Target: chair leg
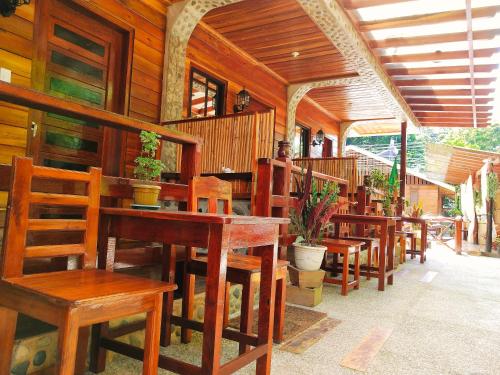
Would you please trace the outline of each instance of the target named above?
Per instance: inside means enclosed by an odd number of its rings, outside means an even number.
[[[104,336],[108,329],[108,322],[105,323],[97,324],[92,327],[91,342],[90,355],[90,359],[89,368],[92,373],[100,373],[105,370],[106,362],[107,350],[100,346],[100,340],[102,336]]]
[[[349,256],[347,250],[343,255],[343,259],[342,280],[342,286],[341,293],[343,296],[347,296],[348,292],[348,288],[349,268]]]
[[[162,301],[163,297],[161,292],[154,297],[154,310],[147,312],[144,348],[143,369],[143,375],[156,375],[158,371],[159,349],[161,328],[162,312]]]
[[[224,328],[227,328],[229,325],[229,321],[230,301],[230,293],[231,283],[227,282],[226,285],[225,293],[224,312],[224,319],[223,324]]]
[[[370,243],[367,248],[367,269],[366,280],[370,280],[371,278],[372,257],[373,256],[372,251],[372,246]]]
[[[247,280],[245,284],[243,284],[242,297],[241,311],[240,320],[240,332],[249,334],[253,333],[254,294],[254,289],[255,283],[254,278],[250,276]],[[239,346],[239,353],[242,354],[250,350],[250,346],[240,343]]]
[[[90,333],[90,327],[81,327],[79,331],[78,338],[75,371],[75,375],[83,375],[86,369],[87,359],[88,345]]]
[[[173,310],[174,296],[174,292],[168,292],[163,294],[162,326],[160,344],[165,347],[170,345],[171,340],[172,326],[170,320]],[[162,253],[162,281],[173,283],[175,282],[176,258],[176,250],[174,245],[164,245]]]
[[[359,289],[360,283],[360,266],[359,262],[360,254],[358,250],[355,254],[354,269],[354,279],[356,282],[354,289]]]
[[[276,295],[274,315],[274,333],[273,338],[275,343],[279,344],[283,341],[284,327],[285,320],[286,298],[286,272],[283,278],[276,280]]]
[[[188,260],[194,256],[195,248],[186,247],[186,256],[184,278],[182,308],[182,317],[185,319],[193,319],[193,307],[195,291],[195,275],[188,273]],[[190,343],[192,336],[192,330],[181,328],[181,343]]]
[[[79,325],[78,320],[74,316],[74,311],[68,311],[59,327],[58,346],[58,359],[56,363],[56,373],[60,375],[73,375],[75,370],[75,365],[78,342]]]
[[[18,313],[16,311],[5,308],[0,306],[0,338],[1,336],[0,345],[0,374],[10,374],[12,357]]]

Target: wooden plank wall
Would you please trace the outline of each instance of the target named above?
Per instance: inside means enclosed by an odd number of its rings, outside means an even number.
[[[280,79],[233,44],[229,42],[208,26],[200,24],[195,29],[189,43],[187,52],[184,101],[184,115],[187,115],[189,91],[189,74],[191,66],[195,67],[210,74],[216,78],[227,83],[228,90],[227,97],[226,114],[232,114],[236,94],[244,87],[255,99],[276,110],[276,118],[275,139],[282,139],[286,128],[287,102],[287,91],[286,82]],[[311,127],[313,134],[322,127],[326,134],[339,135],[339,125],[333,117],[322,112],[308,100],[302,100],[297,111],[297,121],[306,126]]]
[[[129,116],[151,122],[159,122],[161,100],[161,85],[163,73],[163,61],[167,5],[162,0],[138,1],[127,1],[125,6],[121,0],[75,0],[88,5],[96,13],[111,17],[132,30],[134,36]],[[37,0],[33,0],[30,5],[25,5],[18,8],[15,15],[8,17],[0,17],[0,66],[12,70],[12,83],[27,87],[31,87],[31,68],[33,49],[33,25]],[[28,112],[25,108],[0,102],[0,163],[10,163],[12,155],[23,155],[26,151]],[[127,135],[127,154],[125,162],[127,173],[131,170],[133,161],[139,147],[138,137],[134,135]],[[0,196],[0,206],[2,201],[2,196]]]
[[[0,66],[12,71],[12,83],[25,87],[30,87],[33,49],[33,25],[35,1],[28,6],[20,7],[14,16],[8,17],[0,17]],[[0,163],[10,164],[14,155],[25,155],[27,143],[28,109],[23,107],[3,102],[0,102]],[[6,206],[7,192],[0,192],[0,208]],[[3,216],[4,211],[0,209],[0,216]],[[4,219],[0,218],[0,226]]]

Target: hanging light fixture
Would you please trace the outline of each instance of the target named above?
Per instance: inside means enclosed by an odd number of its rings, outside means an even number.
[[[237,94],[236,99],[236,103],[234,106],[234,113],[237,113],[242,112],[246,109],[247,109],[250,103],[250,98],[251,100],[250,94],[244,88]]]
[[[320,129],[316,134],[312,142],[312,146],[316,146],[321,145],[324,141],[325,136],[324,132]]]
[[[15,13],[17,7],[25,4],[29,4],[31,0],[0,0],[0,14],[5,17],[11,16],[11,15]]]

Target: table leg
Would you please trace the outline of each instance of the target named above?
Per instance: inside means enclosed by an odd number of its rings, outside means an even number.
[[[163,294],[163,307],[161,315],[161,340],[160,338],[161,345],[165,347],[169,345],[171,341],[172,327],[170,321],[173,312],[174,292],[172,291]],[[162,281],[170,283],[175,283],[176,256],[176,249],[174,245],[164,244],[162,254]]]
[[[358,252],[357,250],[355,254],[354,267],[354,279],[356,282],[354,289],[359,289],[360,283],[360,249]]]
[[[385,291],[385,283],[386,265],[387,245],[388,229],[387,222],[381,225],[380,243],[379,254],[379,262],[378,266],[379,270],[378,289],[380,291]]]
[[[347,296],[348,292],[349,272],[349,252],[347,248],[343,253],[343,260],[342,277],[341,292],[342,296]]]
[[[426,223],[422,223],[421,226],[421,240],[420,263],[424,263],[426,259],[427,236],[427,225]]]
[[[224,313],[227,261],[229,238],[229,232],[224,225],[211,225],[208,249],[208,256],[206,286],[203,338],[202,361],[202,374],[215,374],[219,373],[222,340],[222,336]]]
[[[394,266],[395,244],[395,233],[396,227],[393,225],[388,228],[388,237],[389,237],[387,249],[388,255],[388,267],[387,265],[388,270],[392,271],[394,270]],[[387,281],[388,285],[393,285],[393,281],[394,275],[392,274],[388,277]]]
[[[276,277],[277,253],[278,247],[276,241],[274,246],[267,246],[262,248],[261,256],[262,258],[260,289],[259,311],[258,330],[258,345],[268,344],[267,353],[257,360],[256,373],[258,375],[270,374],[273,338],[274,316],[276,285]],[[276,228],[276,239],[278,236],[278,228]]]

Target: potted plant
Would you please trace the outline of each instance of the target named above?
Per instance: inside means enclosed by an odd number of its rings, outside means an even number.
[[[320,269],[327,247],[320,245],[324,232],[330,224],[330,218],[339,210],[338,197],[339,189],[337,183],[326,182],[320,192],[318,191],[316,182],[312,178],[312,166],[309,165],[306,175],[302,178],[301,182],[297,181],[299,200],[297,206],[292,212],[291,218],[293,230],[298,234],[297,240],[294,244],[295,262],[296,267],[305,271],[316,271]]]
[[[134,176],[141,182],[133,185],[134,193],[134,201],[136,205],[154,206],[158,203],[158,198],[161,187],[154,183],[159,180],[159,178],[165,166],[160,160],[156,159],[156,155],[157,149],[160,143],[160,136],[153,132],[141,131],[140,135],[141,147],[140,155],[135,160]]]

